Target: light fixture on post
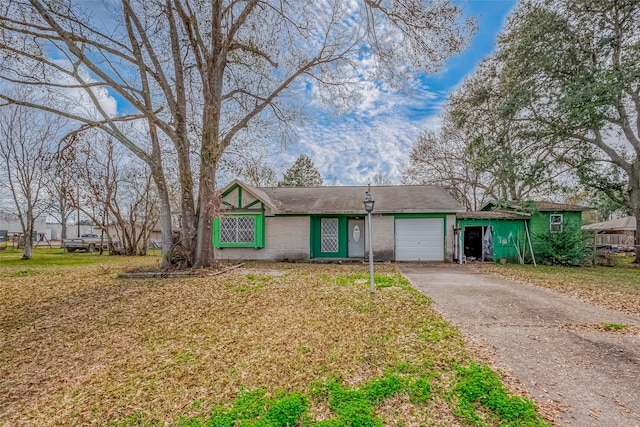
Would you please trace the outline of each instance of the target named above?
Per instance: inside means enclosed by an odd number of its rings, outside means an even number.
[[[372,213],[374,206],[375,202],[372,197],[370,193],[370,185],[365,194],[364,202],[364,206],[367,213],[368,218],[368,232],[369,254],[370,278],[370,290],[372,294],[375,290],[374,278],[373,257],[372,234]]]

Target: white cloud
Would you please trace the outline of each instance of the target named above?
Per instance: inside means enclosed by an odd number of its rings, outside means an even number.
[[[377,173],[384,174],[396,182],[400,181],[403,166],[407,163],[409,153],[419,131],[426,129],[436,129],[441,125],[437,113],[439,96],[430,92],[422,92],[409,97],[382,91],[377,88],[373,88],[366,92],[355,112],[322,122],[302,126],[298,129],[299,143],[293,146],[283,156],[288,164],[292,163],[299,154],[308,154],[325,179],[326,185],[354,185],[365,184],[370,177]],[[431,114],[415,113],[416,109],[432,109]]]
[[[103,119],[89,93],[85,89],[69,87],[58,91],[60,96],[59,105],[65,103],[68,107],[69,111],[80,116],[99,120]],[[93,95],[96,99],[101,109],[110,117],[116,116],[118,109],[117,100],[109,94],[107,89],[104,85],[103,87],[94,87],[90,89]],[[57,73],[51,78],[59,83],[66,84],[70,86],[76,85],[79,83],[67,74]],[[97,82],[89,74],[86,70],[81,70],[80,76],[85,83],[89,84]],[[71,68],[71,64],[65,60],[57,60],[56,62],[61,66],[65,68]]]
[[[382,112],[375,107],[379,107],[379,101],[382,95],[380,89],[372,82],[367,82],[365,81],[360,84],[361,99],[359,103],[356,108],[357,112],[361,114],[369,116],[375,114]]]

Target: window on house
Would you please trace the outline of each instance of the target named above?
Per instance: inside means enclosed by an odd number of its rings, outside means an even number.
[[[563,215],[561,214],[551,214],[550,217],[550,231],[553,233],[561,233],[563,230]]]
[[[263,247],[264,243],[263,230],[264,230],[263,219],[262,215],[231,215],[215,219],[214,230],[214,243],[216,247]]]
[[[254,241],[254,235],[255,219],[252,217],[222,217],[220,224],[220,241],[223,243],[248,243]]]

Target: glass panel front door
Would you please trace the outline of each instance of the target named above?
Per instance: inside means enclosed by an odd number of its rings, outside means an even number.
[[[351,257],[363,258],[365,254],[365,221],[361,219],[349,219],[348,222],[348,256]]]

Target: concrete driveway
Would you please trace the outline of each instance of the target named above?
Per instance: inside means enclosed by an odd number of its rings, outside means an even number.
[[[540,404],[554,402],[567,408],[554,421],[561,426],[640,426],[640,336],[602,331],[584,326],[605,323],[614,323],[640,326],[640,318],[599,308],[570,297],[561,295],[546,289],[518,283],[479,273],[466,266],[450,265],[406,265],[398,266],[415,288],[432,298],[437,309],[450,321],[458,326],[482,346],[492,350],[494,364],[516,378]]]

